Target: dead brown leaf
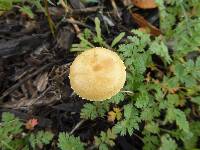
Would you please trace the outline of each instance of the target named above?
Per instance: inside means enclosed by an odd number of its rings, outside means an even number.
[[[132,13],[132,17],[137,24],[144,30],[144,28],[147,33],[148,31],[153,35],[157,36],[161,34],[162,34],[160,30],[156,27],[154,26],[145,19],[144,17],[137,13]]]
[[[157,7],[156,2],[155,4],[155,0],[132,0],[132,3],[136,6],[143,9],[152,9]]]

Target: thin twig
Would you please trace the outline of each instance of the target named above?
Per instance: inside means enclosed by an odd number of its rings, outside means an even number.
[[[83,123],[87,120],[82,119],[84,120],[82,120],[76,124],[76,126],[71,130],[70,134],[73,134]]]
[[[60,0],[62,6],[65,10],[65,14],[66,14],[72,9],[69,7],[68,6],[63,0]],[[80,29],[77,24],[73,23],[72,24],[77,34],[81,33],[80,32]],[[76,20],[72,17],[69,17],[68,21],[69,20],[73,22]]]
[[[65,0],[60,0],[60,3],[65,10],[66,14],[67,13],[71,11],[71,8],[69,7],[68,6],[64,1]]]
[[[138,138],[138,139],[144,143],[143,139],[141,138],[143,137],[141,137],[135,133],[132,134]]]
[[[72,24],[77,34],[78,35],[81,31],[78,25],[74,23]],[[76,20],[72,17],[69,17],[71,18],[67,19],[73,22]]]
[[[47,17],[48,23],[52,34],[55,38],[55,36],[56,27],[50,15],[49,9],[48,6],[48,2],[49,1],[45,0],[45,14]]]
[[[88,7],[81,9],[75,9],[70,11],[65,15],[74,15],[79,14],[92,13],[98,11],[99,9],[103,9],[104,8],[99,6],[96,6],[92,7]]]
[[[116,3],[115,0],[111,0],[111,3],[114,10],[114,14],[118,17],[118,19],[122,20],[121,19]]]

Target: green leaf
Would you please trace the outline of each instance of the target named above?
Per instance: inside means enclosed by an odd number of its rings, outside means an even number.
[[[200,96],[196,96],[198,97],[193,97],[192,96],[191,101],[199,105],[200,107]]]
[[[103,45],[103,39],[101,33],[100,21],[99,18],[95,17],[95,28],[97,36],[94,38],[94,41],[100,44],[101,45]]]
[[[161,38],[157,38],[151,43],[149,48],[153,55],[154,54],[155,54],[161,57],[162,58],[169,64],[173,61],[172,60],[169,55],[168,53],[168,49],[166,45],[162,42]]]
[[[120,33],[116,38],[115,36],[115,38],[112,42],[111,47],[113,47],[125,36],[125,32]]]
[[[137,98],[135,105],[137,108],[144,108],[148,106],[150,99],[149,101],[149,96],[147,92],[146,91],[142,91],[144,92],[141,92],[139,96]]]
[[[189,124],[187,120],[186,119],[185,113],[182,111],[178,109],[175,109],[174,112],[175,117],[176,115],[175,119],[176,117],[176,122],[180,129],[181,129],[186,132],[190,131],[189,130]]]
[[[101,132],[100,137],[96,137],[95,135],[94,139],[95,137],[95,145],[100,149],[104,148],[102,149],[108,149],[110,147],[114,146],[115,144],[114,140],[118,137],[117,136],[115,132],[113,131],[115,130],[108,129],[107,132]]]
[[[123,101],[125,97],[123,93],[121,92],[119,92],[119,93],[112,97],[111,98],[109,101],[113,103],[118,104],[122,101]]]
[[[108,146],[105,144],[100,144],[99,146],[99,150],[109,150]]]
[[[139,115],[137,109],[132,106],[132,105],[129,104],[124,106],[124,117],[126,118],[116,124],[114,127],[114,131],[117,133],[121,133],[119,134],[123,136],[127,133],[129,133],[129,135],[132,135],[134,130],[135,129],[139,130],[139,122],[141,122],[141,121],[138,115]]]
[[[162,150],[176,150],[177,149],[177,145],[175,141],[167,134],[165,134],[165,135],[161,137],[161,143],[162,141],[161,146],[159,149]]]
[[[14,134],[20,133],[22,131],[21,127],[22,129],[22,124],[19,119],[19,118],[16,117],[12,114],[8,112],[4,112],[2,115],[2,126],[4,127],[4,131],[5,133]]]
[[[79,137],[75,137],[72,135],[67,134],[69,133],[59,133],[58,143],[58,147],[62,150],[84,150],[84,144],[81,142]]]
[[[179,128],[186,132],[189,132],[189,124],[187,120],[184,112],[179,109],[174,108],[170,107],[169,109],[168,107],[167,113],[166,120],[170,122],[175,121]]]
[[[4,112],[3,114],[2,112],[2,122],[0,124],[0,148],[4,150],[4,149],[7,150],[7,149],[14,150],[19,147],[19,146],[15,144],[16,142],[16,140],[14,140],[14,136],[16,136],[16,135],[21,133],[22,131],[22,124],[19,119],[12,114],[8,112]]]
[[[198,57],[196,61],[195,66],[198,68],[200,68],[200,57]]]
[[[34,15],[30,7],[28,6],[24,6],[20,8],[20,10],[21,12],[27,14],[32,20],[34,17]]]
[[[10,0],[1,0],[0,3],[0,10],[3,11],[7,11],[11,9],[12,9],[13,5],[12,1]]]
[[[144,144],[143,149],[144,150],[153,150],[157,149],[157,148],[160,143],[158,137],[153,135],[147,134],[146,134],[143,139]]]
[[[177,77],[180,78],[185,75],[186,75],[187,71],[186,73],[185,70],[183,69],[185,69],[183,65],[181,64],[177,64],[176,63],[174,72]]]
[[[160,114],[160,113],[159,109],[154,109],[159,107],[154,103],[150,104],[153,106],[148,106],[148,107],[142,110],[140,118],[142,119],[140,120],[148,121],[152,121],[153,119],[154,118],[159,116]]]
[[[149,122],[151,123],[147,123],[145,126],[145,129],[151,133],[155,133],[153,134],[158,133],[159,133],[159,129],[158,124],[154,122]]]
[[[45,131],[39,131],[35,134],[31,134],[29,138],[29,141],[33,149],[34,149],[38,146],[40,146],[44,144],[45,145],[49,144],[53,137],[53,134],[51,132]]]
[[[194,122],[190,123],[190,128],[192,132],[192,136],[188,136],[188,134],[186,133],[183,135],[181,137],[184,143],[184,145],[187,150],[194,149],[197,147],[198,143],[198,139],[200,136],[200,122],[198,121],[192,121]]]
[[[96,118],[97,116],[98,118],[98,114],[97,114],[95,105],[94,105],[90,103],[86,103],[88,104],[84,104],[84,106],[81,110],[81,118],[90,119],[92,120]]]
[[[91,119],[92,120],[98,117],[103,117],[105,114],[109,109],[109,104],[106,102],[95,102],[93,103],[86,103],[81,110],[81,118],[87,119]]]

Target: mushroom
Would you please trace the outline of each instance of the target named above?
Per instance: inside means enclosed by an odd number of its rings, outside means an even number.
[[[77,94],[84,99],[90,100],[93,101],[102,101],[110,98],[118,93],[123,86],[125,82],[126,78],[126,68],[123,62],[118,55],[114,52],[110,50],[103,48],[97,47],[85,51],[81,53],[81,54],[77,56],[70,67],[70,71],[69,75],[71,87],[75,92]]]

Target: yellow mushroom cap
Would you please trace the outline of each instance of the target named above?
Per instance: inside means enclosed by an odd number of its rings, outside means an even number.
[[[96,47],[98,48],[93,48],[85,51],[76,57],[71,66],[70,67],[70,71],[69,75],[71,87],[79,96],[85,99],[93,101],[100,101],[108,99],[118,93],[123,86],[125,82],[126,78],[126,72],[125,70],[126,68],[123,62],[117,54],[118,53],[116,53],[108,49]]]

